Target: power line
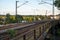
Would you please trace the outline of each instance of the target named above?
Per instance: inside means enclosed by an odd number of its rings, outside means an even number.
[[[17,14],[17,8],[18,8],[26,4],[27,3],[29,2],[27,1],[26,1],[22,4],[19,6],[17,6],[17,3],[20,1],[16,1],[16,20],[18,23]]]
[[[18,8],[24,5],[30,1],[26,1],[26,2],[22,4],[17,7]]]

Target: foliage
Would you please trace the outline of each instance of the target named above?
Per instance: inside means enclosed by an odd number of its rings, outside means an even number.
[[[10,23],[10,14],[8,12],[6,15],[6,23]]]
[[[15,20],[11,18],[10,19],[10,23],[16,23],[16,20]]]
[[[23,20],[27,22],[31,22],[36,21],[40,19],[42,20],[45,19],[50,19],[49,15],[48,17],[43,15],[35,16],[25,16],[17,15],[17,17],[15,15],[11,15],[8,13],[7,12],[6,17],[4,16],[5,17],[4,20],[2,15],[2,19],[0,15],[0,24],[3,24],[3,22],[6,24],[12,23],[16,23],[19,22],[19,23],[23,21]],[[15,19],[17,18],[17,20]]]
[[[60,0],[55,0],[54,4],[59,10],[60,6]]]
[[[0,21],[0,25],[2,25],[4,23]]]
[[[30,22],[34,21],[32,17],[29,17],[28,20],[28,22]]]
[[[0,18],[0,19],[0,23],[2,26],[3,22],[2,18]]]
[[[60,37],[60,29],[59,30],[58,28],[57,33]]]
[[[36,22],[38,19],[38,17],[35,17]]]
[[[51,19],[49,15],[47,18],[47,19]]]
[[[33,22],[34,21],[34,17],[30,16],[28,16],[23,19],[26,20],[28,22]]]
[[[16,31],[12,29],[11,30],[7,30],[8,35],[9,33],[10,38],[11,38],[15,37],[16,33]]]
[[[17,15],[16,17],[15,15],[16,22],[22,22],[23,18],[21,15]]]
[[[15,19],[11,17],[9,13],[7,13],[6,16],[6,24],[13,23],[19,22],[20,23],[23,19],[23,17],[19,15],[16,16]],[[16,21],[16,19],[17,19],[17,20]]]
[[[39,17],[40,17],[42,21],[44,18],[44,16],[40,15]]]

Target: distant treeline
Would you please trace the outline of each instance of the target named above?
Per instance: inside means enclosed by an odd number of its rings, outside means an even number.
[[[39,20],[50,19],[50,16],[42,15],[11,15],[8,13],[5,15],[0,15],[0,24],[5,24],[14,23],[18,23],[16,22],[21,23],[22,21],[31,22]]]

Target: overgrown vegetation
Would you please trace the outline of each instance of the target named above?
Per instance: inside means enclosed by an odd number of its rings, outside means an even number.
[[[60,0],[55,0],[54,4],[60,11]]]
[[[41,15],[37,16],[38,15],[34,16],[35,15],[31,16],[23,16],[19,15],[15,16],[16,15],[11,15],[8,13],[7,12],[6,16],[0,16],[0,24],[6,24],[17,23],[21,23],[22,21],[31,22],[39,20],[50,19],[49,15],[48,17],[46,16]]]
[[[11,30],[7,30],[8,35],[9,33],[10,38],[11,38],[15,37],[16,33],[16,30],[10,29]]]

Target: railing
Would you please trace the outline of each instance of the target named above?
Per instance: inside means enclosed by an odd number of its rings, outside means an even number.
[[[55,21],[53,20],[46,20],[44,21],[45,20],[41,21],[34,22],[21,28],[22,27],[17,27],[4,30],[1,30],[0,33],[0,40],[44,40],[44,38],[47,34],[47,33],[52,26],[52,22],[54,25]],[[14,30],[15,33],[11,35],[15,35],[14,36],[13,38],[7,31],[10,30]],[[11,37],[12,37],[12,38],[11,39]]]

